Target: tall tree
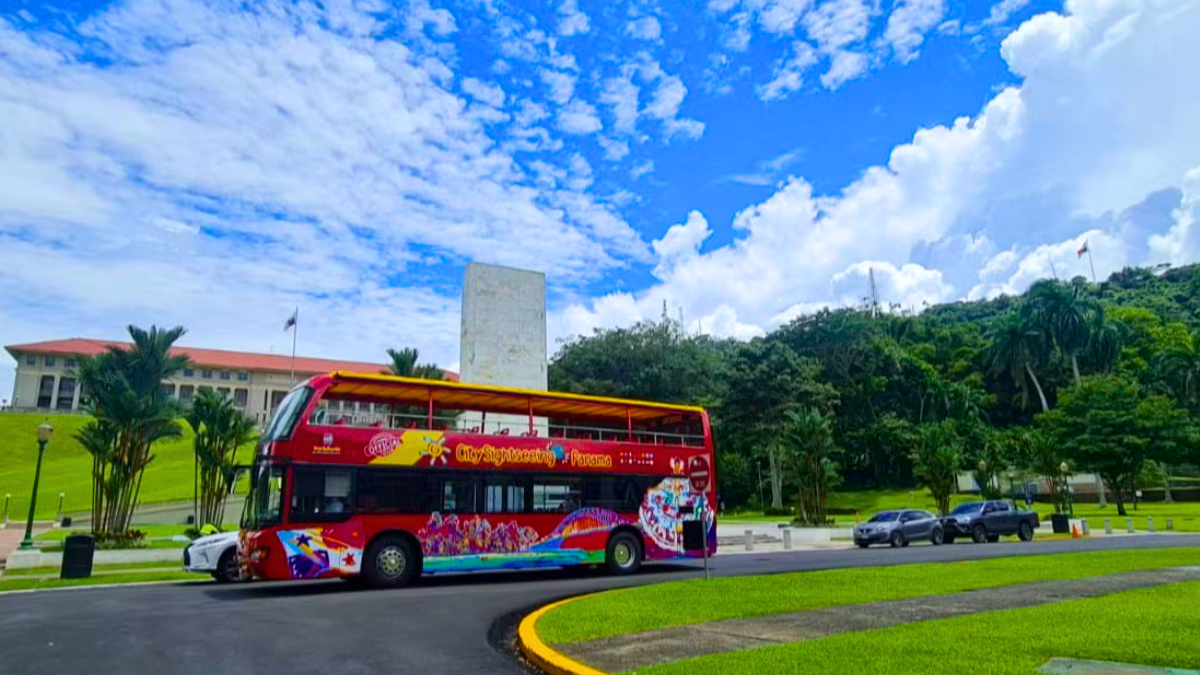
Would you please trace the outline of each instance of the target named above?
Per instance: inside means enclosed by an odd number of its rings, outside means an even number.
[[[920,427],[920,441],[913,452],[914,471],[919,479],[930,491],[936,502],[939,513],[944,516],[949,513],[950,498],[957,490],[957,479],[963,460],[962,441],[957,431],[955,421],[945,420],[941,422],[925,424]]]
[[[1044,412],[1050,408],[1035,369],[1045,363],[1047,354],[1045,339],[1045,334],[1029,323],[1026,318],[1017,313],[1010,313],[1002,318],[993,328],[989,336],[991,341],[985,353],[985,363],[992,374],[1008,374],[1021,395],[1021,408],[1028,407],[1028,385],[1032,382]]]
[[[254,419],[235,408],[229,396],[207,391],[198,394],[186,416],[186,421],[194,432],[193,447],[199,469],[199,499],[197,528],[209,523],[219,528],[223,522],[226,497],[232,492],[236,478],[237,453],[239,448],[252,443],[258,437]]]
[[[1200,332],[1197,332],[1170,345],[1160,354],[1157,365],[1159,376],[1173,396],[1195,413],[1200,411]]]
[[[830,418],[814,408],[806,408],[799,410],[790,410],[785,413],[785,421],[778,444],[785,452],[786,462],[791,469],[798,490],[800,518],[806,525],[823,526],[827,524],[827,512],[829,491],[838,481],[837,467],[831,457],[836,449],[833,436],[833,426]]]
[[[1055,280],[1040,280],[1030,288],[1025,307],[1031,317],[1050,337],[1054,345],[1070,360],[1076,386],[1082,382],[1077,358],[1088,346],[1091,337],[1092,323],[1090,315],[1096,311],[1094,305],[1082,293],[1084,287],[1078,284],[1068,285]]]
[[[1142,471],[1147,460],[1180,461],[1189,447],[1193,449],[1195,431],[1190,417],[1165,396],[1147,395],[1136,382],[1116,376],[1097,376],[1084,379],[1080,386],[1064,393],[1056,409],[1038,416],[1038,421],[1065,455],[1073,460],[1079,469],[1097,473],[1116,500],[1119,515],[1125,515],[1125,499],[1136,476]]]
[[[416,348],[403,348],[399,350],[390,348],[386,350],[389,359],[387,372],[395,376],[421,379],[438,380],[444,379],[444,371],[433,364],[418,364],[419,352]]]
[[[142,477],[146,468],[153,460],[152,447],[159,441],[179,437],[183,431],[177,420],[183,409],[163,390],[162,382],[177,374],[189,362],[186,357],[170,354],[170,348],[185,332],[184,328],[161,329],[153,325],[149,331],[129,325],[132,348],[110,346],[100,355],[80,359],[75,375],[88,397],[83,407],[95,418],[76,436],[93,456],[93,481],[100,497],[94,496],[92,528],[97,534],[108,537],[119,537],[127,531],[138,502]]]

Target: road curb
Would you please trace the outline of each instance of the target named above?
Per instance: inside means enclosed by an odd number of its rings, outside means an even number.
[[[521,651],[535,666],[552,675],[607,675],[609,674],[578,662],[546,645],[536,633],[535,624],[542,615],[564,605],[599,593],[592,593],[559,601],[542,607],[527,615],[520,623],[518,629],[518,640]]]
[[[23,589],[0,591],[0,596],[23,594],[85,590],[121,588],[175,584],[191,584],[210,581],[205,579],[179,579],[177,580],[166,580],[120,583],[86,584],[40,588]]]

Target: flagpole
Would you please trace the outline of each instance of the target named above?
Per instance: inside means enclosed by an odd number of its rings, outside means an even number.
[[[1048,255],[1048,260],[1051,267],[1053,275],[1056,281],[1058,278],[1051,254],[1051,255]]]
[[[294,321],[292,325],[293,339],[290,368],[290,373],[289,388],[294,385],[294,374],[295,370],[294,365],[296,350],[296,344],[298,329],[298,306],[293,315]]]
[[[1093,283],[1098,285],[1094,268],[1094,264],[1091,250],[1089,245],[1087,251],[1089,258],[1089,264],[1091,272],[1093,279]]]

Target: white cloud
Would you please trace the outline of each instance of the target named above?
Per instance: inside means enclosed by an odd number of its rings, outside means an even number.
[[[579,9],[576,0],[564,0],[558,10],[560,17],[558,33],[565,37],[587,33],[590,29],[589,17]]]
[[[859,77],[867,71],[870,64],[867,56],[863,53],[851,51],[840,51],[835,54],[826,73],[822,74],[820,78],[822,85],[828,89],[835,90],[846,82]]]
[[[1011,15],[1019,11],[1029,4],[1030,0],[1001,0],[992,6],[989,12],[989,16],[983,21],[983,25],[1002,25],[1008,20]]]
[[[630,151],[628,142],[621,140],[612,139],[605,136],[601,136],[596,140],[604,152],[604,159],[607,161],[619,161],[628,155]]]
[[[700,138],[705,125],[697,120],[678,117],[679,110],[688,92],[680,77],[673,75],[662,74],[657,77],[657,86],[644,110],[645,115],[662,121],[665,134],[668,139],[679,136],[690,139]]]
[[[1155,0],[1068,0],[1065,12],[1036,15],[1007,36],[1000,53],[1023,83],[1000,91],[973,117],[917,131],[910,141],[894,148],[886,165],[868,168],[853,182],[827,195],[814,195],[810,183],[798,177],[785,182],[769,198],[740,212],[733,220],[734,242],[692,254],[685,246],[683,258],[660,259],[659,283],[641,292],[601,298],[562,313],[569,325],[656,317],[663,298],[699,317],[725,307],[728,330],[767,329],[797,312],[852,300],[865,266],[874,267],[883,301],[910,304],[1023,291],[1033,280],[1051,275],[1050,260],[1061,278],[1091,274],[1086,260],[1075,253],[1087,238],[1099,277],[1130,264],[1195,261],[1200,252],[1200,237],[1195,234],[1200,198],[1200,128],[1194,124],[1194,111],[1200,109],[1200,88],[1184,86],[1200,57],[1200,3],[1168,3]],[[843,51],[861,32],[827,29],[819,35]]]
[[[462,84],[463,91],[478,101],[494,108],[499,108],[503,107],[505,100],[505,94],[502,88],[496,85],[489,85],[475,78],[468,77],[463,79]]]
[[[575,99],[560,109],[557,114],[557,128],[566,133],[576,135],[584,135],[594,133],[601,129],[602,125],[594,106],[579,99]]]
[[[648,159],[640,162],[633,167],[630,171],[631,178],[635,180],[640,178],[653,172],[654,168],[654,162]]]
[[[563,106],[573,97],[577,80],[576,76],[570,73],[558,71],[542,67],[538,72],[539,77],[547,87],[547,98],[553,102]]]
[[[651,41],[657,41],[661,36],[661,25],[657,18],[653,16],[646,16],[630,22],[626,25],[625,32],[632,37],[642,40]]]
[[[775,66],[771,79],[768,83],[757,88],[757,96],[764,101],[768,101],[784,99],[801,89],[804,84],[804,72],[818,61],[818,56],[811,46],[801,41],[794,42],[790,54],[786,59],[781,59]]]
[[[887,261],[863,261],[851,265],[846,269],[833,275],[830,286],[837,304],[845,306],[860,306],[869,295],[870,274],[873,272],[882,309],[887,310],[894,304],[906,309],[916,309],[953,299],[953,288],[944,281],[941,272],[910,263],[898,267]]]
[[[940,24],[946,12],[945,0],[899,0],[888,19],[883,39],[892,49],[896,59],[902,63],[909,63],[917,57],[919,49],[924,40],[925,34]]]
[[[673,225],[660,239],[653,242],[652,247],[659,260],[658,265],[654,271],[655,277],[668,278],[672,269],[678,264],[697,257],[702,244],[712,233],[704,216],[699,211],[690,211],[685,223]]]
[[[193,329],[188,344],[262,350],[283,346],[277,316],[298,304],[301,308],[301,354],[378,359],[386,346],[414,345],[443,365],[456,359],[458,294],[453,278],[432,270],[471,259],[547,270],[554,286],[572,289],[602,277],[607,269],[649,259],[649,246],[611,207],[591,196],[590,166],[565,152],[566,178],[545,186],[514,148],[554,149],[562,143],[542,127],[549,113],[535,103],[509,100],[499,88],[455,75],[453,45],[437,38],[457,30],[452,14],[416,2],[411,10],[374,14],[349,6],[215,4],[182,0],[131,0],[97,10],[79,24],[56,23],[52,34],[31,25],[22,33],[0,18],[0,267],[0,321],[10,342],[76,335],[120,338],[126,323],[186,324]],[[574,131],[600,127],[595,110],[577,101],[557,120]],[[494,138],[477,109],[508,103],[514,119]],[[527,39],[552,50],[543,35]],[[554,63],[572,65],[561,53]]]
[[[611,109],[614,120],[613,130],[621,134],[628,135],[634,133],[639,112],[639,101],[640,87],[632,81],[632,68],[626,68],[621,76],[606,79],[599,100]]]
[[[835,53],[851,45],[863,41],[870,29],[873,10],[865,0],[827,0],[803,16],[803,21],[808,38],[817,44],[819,49],[826,53]]]

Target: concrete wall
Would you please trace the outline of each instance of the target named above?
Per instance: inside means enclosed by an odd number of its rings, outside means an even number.
[[[470,262],[464,274],[460,352],[460,382],[476,384],[487,384],[541,390],[547,389],[546,281],[544,273]],[[503,424],[511,426],[514,432],[527,429],[528,419],[504,415]],[[477,417],[461,420],[461,425],[472,426],[479,423]],[[501,420],[488,417],[488,429]]]

